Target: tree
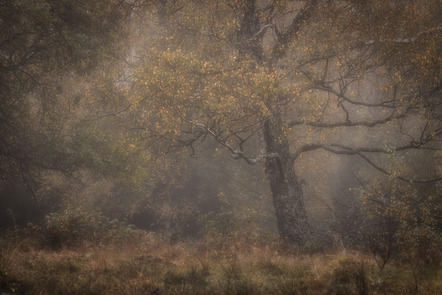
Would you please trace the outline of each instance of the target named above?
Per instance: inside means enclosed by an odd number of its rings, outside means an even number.
[[[310,229],[296,163],[303,153],[321,150],[336,154],[359,156],[380,172],[388,175],[391,171],[378,162],[383,159],[373,155],[389,155],[413,149],[438,149],[441,130],[440,102],[437,98],[440,93],[440,28],[438,24],[439,4],[435,1],[413,1],[404,5],[395,1],[258,1],[254,0],[228,1],[170,1],[164,0],[148,12],[143,26],[138,27],[137,34],[145,41],[135,49],[134,87],[138,90],[131,98],[132,110],[138,116],[134,126],[145,136],[160,142],[166,142],[169,149],[188,147],[193,154],[197,153],[199,143],[210,137],[231,153],[234,159],[241,159],[252,165],[264,162],[272,196],[280,236],[291,243],[302,245],[310,238]],[[417,182],[434,181],[439,179],[421,180],[412,175],[395,175],[397,179]]]
[[[130,7],[125,1],[26,1],[0,1],[0,8],[0,125],[1,139],[0,148],[1,176],[3,181],[13,178],[22,178],[33,191],[33,180],[38,171],[55,170],[70,174],[79,160],[66,149],[66,132],[65,128],[70,107],[73,103],[65,92],[68,76],[72,82],[74,76],[83,76],[88,74],[102,62],[116,56],[121,47],[125,21],[129,15]]]
[[[83,168],[93,168],[97,171],[102,170],[104,161],[97,162],[97,152],[107,151],[104,147],[107,143],[104,136],[96,136],[90,123],[86,124],[82,119],[89,111],[86,101],[90,101],[93,97],[82,98],[82,91],[91,85],[91,78],[104,63],[114,63],[124,50],[124,38],[127,27],[126,22],[138,1],[129,2],[120,0],[103,1],[35,0],[0,1],[0,209],[0,215],[3,220],[12,220],[18,224],[25,224],[39,215],[47,213],[42,211],[53,210],[64,191],[60,191],[61,183],[68,178],[72,181],[73,174]],[[117,155],[123,154],[114,151],[113,156]],[[50,204],[50,208],[44,208],[45,204]],[[54,198],[48,201],[49,196]]]

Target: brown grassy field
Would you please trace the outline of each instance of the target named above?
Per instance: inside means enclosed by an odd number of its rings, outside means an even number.
[[[117,243],[90,243],[86,242],[57,248],[43,247],[30,237],[21,239],[3,239],[1,245],[0,276],[0,294],[337,294],[442,294],[442,276],[440,267],[415,267],[411,265],[390,263],[381,271],[372,257],[361,253],[343,250],[325,251],[313,254],[306,251],[285,251],[276,243],[256,243],[239,239],[170,243],[159,236],[143,232],[137,239],[124,241]]]

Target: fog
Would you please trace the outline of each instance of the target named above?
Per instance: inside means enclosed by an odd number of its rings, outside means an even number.
[[[0,290],[2,294],[397,294],[436,294],[441,288],[442,179],[440,74],[441,8],[439,1],[310,1],[273,1],[269,0],[215,1],[184,0],[32,1],[0,2],[0,177]]]

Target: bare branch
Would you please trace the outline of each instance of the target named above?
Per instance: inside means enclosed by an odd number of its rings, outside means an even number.
[[[406,150],[420,148],[419,144],[423,145],[425,143],[417,143],[414,141],[407,145],[397,147],[392,149],[372,148],[354,148],[347,146],[339,144],[315,144],[305,145],[297,150],[297,152],[292,156],[293,160],[297,159],[301,153],[312,151],[320,149],[336,154],[341,155],[356,155],[362,158],[374,168],[379,171],[388,176],[392,176],[392,174],[385,169],[378,165],[372,160],[367,156],[363,153],[375,153],[392,154],[397,151],[401,151]],[[402,181],[413,183],[430,183],[435,182],[442,181],[442,177],[431,179],[411,179],[401,176],[393,176]]]
[[[434,28],[423,31],[422,31],[411,37],[398,38],[394,39],[392,39],[370,40],[365,42],[365,45],[371,45],[377,43],[383,43],[387,42],[401,44],[407,44],[411,43],[415,41],[419,38],[425,35],[433,33],[437,33],[442,31],[442,25],[438,27]]]
[[[320,81],[316,81],[315,84],[315,89],[322,90],[333,94],[340,98],[341,98],[345,101],[354,105],[358,105],[368,107],[378,107],[393,108],[397,107],[393,104],[395,101],[395,99],[378,103],[368,103],[360,101],[356,101],[352,99],[345,95],[345,91],[341,91],[341,92],[337,91],[331,87]]]
[[[385,124],[394,120],[400,119],[405,117],[407,113],[403,113],[399,115],[394,116],[395,112],[393,112],[387,117],[382,119],[370,121],[351,121],[348,116],[348,114],[346,111],[346,120],[342,122],[325,123],[321,122],[311,122],[304,120],[299,120],[291,121],[288,125],[289,128],[299,125],[306,125],[319,128],[326,128],[349,127],[355,127],[359,126],[372,127]]]
[[[130,104],[125,108],[119,111],[112,113],[107,113],[94,118],[87,118],[82,120],[83,122],[96,121],[101,119],[105,117],[114,116],[116,116],[120,114],[129,110],[132,105]]]
[[[223,146],[230,151],[234,159],[242,159],[246,161],[249,165],[254,165],[258,163],[267,158],[277,158],[280,156],[275,153],[265,154],[261,154],[253,156],[247,156],[240,148],[239,150],[235,148],[230,144],[229,144],[225,138],[223,138],[212,129],[208,127],[202,123],[196,123],[190,122],[202,130],[207,134],[211,136],[219,143]]]
[[[430,183],[435,182],[442,181],[442,177],[431,179],[411,179],[400,176],[396,176],[394,177],[398,179],[405,182],[416,183]],[[386,170],[375,163],[365,155],[361,153],[357,153],[357,155],[363,159],[372,166],[372,167],[386,175],[391,176],[391,173]]]

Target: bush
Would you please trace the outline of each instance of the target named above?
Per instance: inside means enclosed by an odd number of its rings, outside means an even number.
[[[97,242],[116,243],[131,241],[140,237],[141,231],[134,230],[133,226],[126,224],[115,219],[111,220],[101,215],[98,215],[85,213],[80,210],[66,210],[61,213],[52,213],[46,216],[45,228],[43,230],[44,243],[55,248],[65,245],[70,246],[74,246],[86,241],[97,243]]]
[[[330,278],[330,283],[331,289],[329,290],[329,294],[343,295],[362,294],[360,295],[368,294],[366,278],[365,269],[364,263],[355,261],[351,259],[347,258],[342,258],[337,261],[337,264]]]
[[[439,266],[442,261],[442,253],[440,250],[442,246],[442,240],[441,236],[437,234],[433,228],[427,226],[425,227],[417,227],[411,230],[404,233],[404,241],[406,242],[407,250],[402,252],[401,255],[402,260],[411,264],[418,267],[425,266]]]
[[[398,258],[415,266],[432,265],[439,265],[442,259],[439,249],[442,243],[441,234],[437,218],[442,210],[439,199],[434,196],[434,192],[429,191],[419,192],[414,186],[395,181],[391,181],[386,185],[377,184],[370,188],[365,188],[362,192],[364,207],[371,219],[363,234],[376,260],[381,268],[394,258]]]
[[[211,238],[221,237],[225,238],[234,235],[238,230],[238,225],[240,221],[231,213],[221,213],[213,214],[215,213],[210,213],[205,215],[199,220],[200,224],[204,225],[204,232],[206,237]]]

